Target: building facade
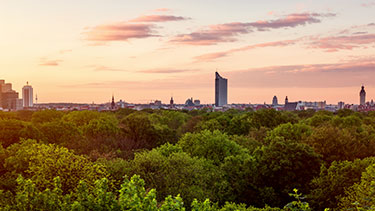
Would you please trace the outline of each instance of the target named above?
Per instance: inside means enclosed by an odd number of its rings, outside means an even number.
[[[228,96],[228,80],[220,76],[218,72],[216,72],[215,75],[215,106],[216,106],[220,107],[228,104],[227,98]]]
[[[25,108],[33,107],[33,90],[32,86],[29,85],[27,81],[27,85],[25,85],[22,89],[23,106]]]
[[[366,93],[364,89],[364,86],[362,86],[361,89],[359,96],[360,94],[360,105],[365,105],[366,103]]]

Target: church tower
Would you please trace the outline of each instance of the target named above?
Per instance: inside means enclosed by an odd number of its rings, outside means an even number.
[[[364,89],[364,87],[362,84],[361,90],[359,96],[360,94],[360,105],[365,105],[366,103],[366,93]]]
[[[115,106],[114,95],[112,95],[111,109],[114,110],[115,108]]]

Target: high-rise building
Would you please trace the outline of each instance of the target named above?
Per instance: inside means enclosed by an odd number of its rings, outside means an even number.
[[[275,105],[273,106],[278,105],[278,100],[276,96],[274,96],[272,101],[272,105]]]
[[[216,72],[215,75],[215,106],[222,107],[220,106],[227,105],[228,87],[227,89],[228,84],[227,79],[224,78],[220,76],[218,72]]]
[[[22,101],[23,100],[19,99],[19,93],[13,90],[12,89],[12,84],[10,83],[5,83],[5,80],[0,80],[0,107],[1,109],[10,110],[21,110],[22,108]]]
[[[31,87],[27,81],[27,85],[25,85],[22,89],[23,106],[24,108],[33,107],[33,90],[32,85]]]
[[[362,84],[361,90],[359,96],[360,94],[360,105],[365,105],[366,103],[366,93],[364,89],[364,87]]]

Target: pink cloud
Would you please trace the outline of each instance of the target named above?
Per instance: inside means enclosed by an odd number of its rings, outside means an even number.
[[[299,40],[300,39],[296,39],[294,40],[289,40],[270,42],[262,43],[253,45],[249,45],[244,47],[232,49],[227,51],[219,52],[212,53],[206,54],[201,55],[194,58],[197,62],[207,62],[220,58],[228,56],[236,52],[238,52],[250,50],[258,48],[271,47],[283,47],[296,44]]]
[[[295,27],[300,25],[304,25],[313,23],[317,23],[321,22],[320,18],[325,17],[331,17],[336,15],[331,13],[326,14],[314,13],[293,13],[295,14],[290,14],[282,18],[274,20],[268,21],[259,21],[251,23],[250,22],[250,26],[252,26],[256,28],[261,31],[263,30],[280,28]]]
[[[130,21],[133,22],[161,22],[176,21],[180,21],[187,20],[190,18],[186,18],[181,16],[163,15],[143,15],[145,16],[141,16]]]
[[[296,26],[322,22],[320,18],[336,16],[331,13],[326,14],[312,13],[296,13],[294,14],[290,14],[284,17],[275,20],[250,22],[246,23],[237,22],[222,24],[213,25],[209,26],[205,29],[196,31],[189,34],[181,34],[174,37],[170,42],[181,44],[194,45],[214,45],[221,42],[233,42],[237,40],[236,36],[243,34],[247,34],[252,32],[256,30],[263,31],[273,29],[298,27]]]
[[[366,45],[375,43],[375,34],[352,34],[354,35],[344,36],[338,36],[322,37],[318,37],[312,38],[312,42],[309,43],[309,47],[323,49],[327,52],[335,52],[339,50],[351,50],[355,48],[366,47]]]
[[[319,64],[294,65],[284,66],[275,66],[251,69],[239,71],[228,72],[226,75],[236,87],[278,88],[279,87],[307,87],[311,88],[326,87],[344,87],[355,86],[363,83],[375,85],[372,79],[375,75],[375,63],[373,59],[371,60],[354,60],[341,63]]]
[[[375,62],[374,58],[367,58],[362,60],[361,59],[335,63],[276,66],[272,66],[257,68],[250,68],[243,70],[232,70],[223,73],[230,82],[230,88],[252,88],[256,89],[271,88],[293,88],[295,89],[300,87],[307,88],[322,88],[359,86],[363,83],[367,85],[375,85],[374,81],[372,80],[375,76]],[[161,79],[138,81],[97,81],[85,84],[69,85],[69,87],[75,88],[79,87],[102,88],[109,87],[123,89],[133,89],[149,91],[152,90],[166,90],[187,89],[186,87],[197,89],[212,89],[214,81],[209,79],[214,77],[214,72],[210,73],[203,73],[193,74],[188,76],[184,75]]]
[[[42,59],[42,61],[38,64],[41,66],[58,66],[61,61],[62,63],[62,60],[48,60]]]
[[[96,26],[88,30],[90,31],[85,32],[86,36],[86,40],[91,41],[101,42],[116,41],[126,41],[130,39],[143,38],[153,37],[157,37],[159,35],[153,34],[155,25],[151,24],[140,24],[136,23],[136,24],[125,22],[117,23]]]

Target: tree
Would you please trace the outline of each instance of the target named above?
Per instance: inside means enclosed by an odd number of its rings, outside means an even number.
[[[286,140],[291,140],[297,142],[301,142],[311,135],[312,131],[310,126],[303,124],[299,123],[293,124],[289,123],[285,123],[278,126],[271,131],[269,133],[265,139],[265,143],[267,143],[273,140],[277,137],[282,137]]]
[[[345,197],[345,190],[347,189],[356,183],[360,183],[362,172],[366,171],[366,168],[370,165],[375,163],[375,158],[371,157],[372,158],[366,158],[362,160],[358,159],[351,161],[333,161],[328,168],[324,165],[322,165],[319,176],[313,179],[311,183],[311,191],[308,197],[310,199],[312,207],[316,210],[323,210],[324,208],[328,208],[333,209],[337,208],[339,199]]]
[[[144,113],[133,113],[124,118],[121,122],[121,127],[127,140],[127,144],[130,144],[129,148],[131,149],[148,148],[152,148],[158,145],[159,143],[158,137],[153,126],[148,118],[148,114]]]
[[[346,191],[346,196],[340,199],[339,208],[341,210],[349,210],[353,209],[360,210],[371,210],[375,209],[375,164],[371,164],[366,170],[366,171],[362,173],[361,181],[358,183],[356,183]]]
[[[287,140],[281,137],[276,137],[269,145],[256,149],[254,154],[257,164],[257,170],[259,174],[257,178],[257,183],[259,187],[265,187],[260,189],[261,194],[266,194],[262,197],[267,201],[267,195],[269,195],[268,204],[276,206],[280,206],[290,201],[288,194],[293,188],[297,188],[303,192],[307,192],[308,186],[313,177],[319,174],[319,170],[321,163],[320,156],[314,152],[314,150],[309,146],[305,144]]]
[[[60,144],[69,148],[74,147],[72,146],[77,145],[76,142],[80,142],[84,138],[81,130],[72,123],[59,120],[55,120],[57,121],[46,122],[39,124],[38,127],[41,133],[42,133],[43,139],[46,143],[51,143]]]
[[[132,175],[136,174],[145,180],[148,188],[156,188],[158,191],[158,199],[162,199],[169,195],[175,195],[180,194],[186,204],[190,204],[194,199],[203,200],[206,198],[210,198],[214,200],[218,200],[217,192],[221,185],[221,180],[222,174],[219,169],[203,158],[191,157],[186,153],[182,152],[178,146],[168,145],[164,145],[160,147],[147,152],[136,153],[134,160],[129,161],[127,169],[128,169],[127,175]]]
[[[315,151],[323,156],[323,160],[330,164],[332,161],[347,160],[353,160],[357,158],[361,159],[369,156],[373,156],[375,151],[375,139],[371,133],[366,133],[366,131],[362,131],[361,133],[357,134],[350,128],[345,128],[343,129],[335,127],[331,125],[326,125],[313,129],[312,135],[307,138],[306,141],[307,144],[314,148]]]
[[[61,180],[61,185],[62,189],[65,193],[73,190],[78,184],[81,179],[88,183],[89,187],[93,187],[95,180],[107,176],[104,166],[96,163],[93,163],[83,156],[76,155],[69,151],[68,149],[51,144],[47,145],[38,143],[34,140],[25,140],[18,144],[14,144],[6,149],[6,156],[4,164],[6,172],[2,177],[3,179],[14,180],[20,174],[24,177],[33,180],[39,189],[53,188],[53,178],[59,176]],[[12,180],[7,183],[12,185]],[[12,187],[7,187],[8,190]]]
[[[28,139],[26,138],[33,138],[37,139],[41,138],[41,134],[40,131],[31,124],[27,122],[19,121],[21,120],[9,119],[0,119],[0,144],[1,142],[4,147],[7,147],[12,144],[15,143],[20,142],[18,141],[22,138]]]
[[[179,141],[178,144],[184,151],[188,153],[192,156],[196,156],[210,160],[214,161],[214,164],[218,165],[223,162],[225,158],[231,155],[235,155],[247,151],[235,142],[231,140],[228,135],[217,130],[213,131],[213,132],[206,130],[194,134],[190,133],[185,134]]]
[[[31,119],[32,123],[37,124],[46,123],[44,122],[49,122],[57,120],[59,120],[63,117],[65,113],[61,111],[59,111],[52,109],[47,109],[45,110],[37,111],[33,113]]]

